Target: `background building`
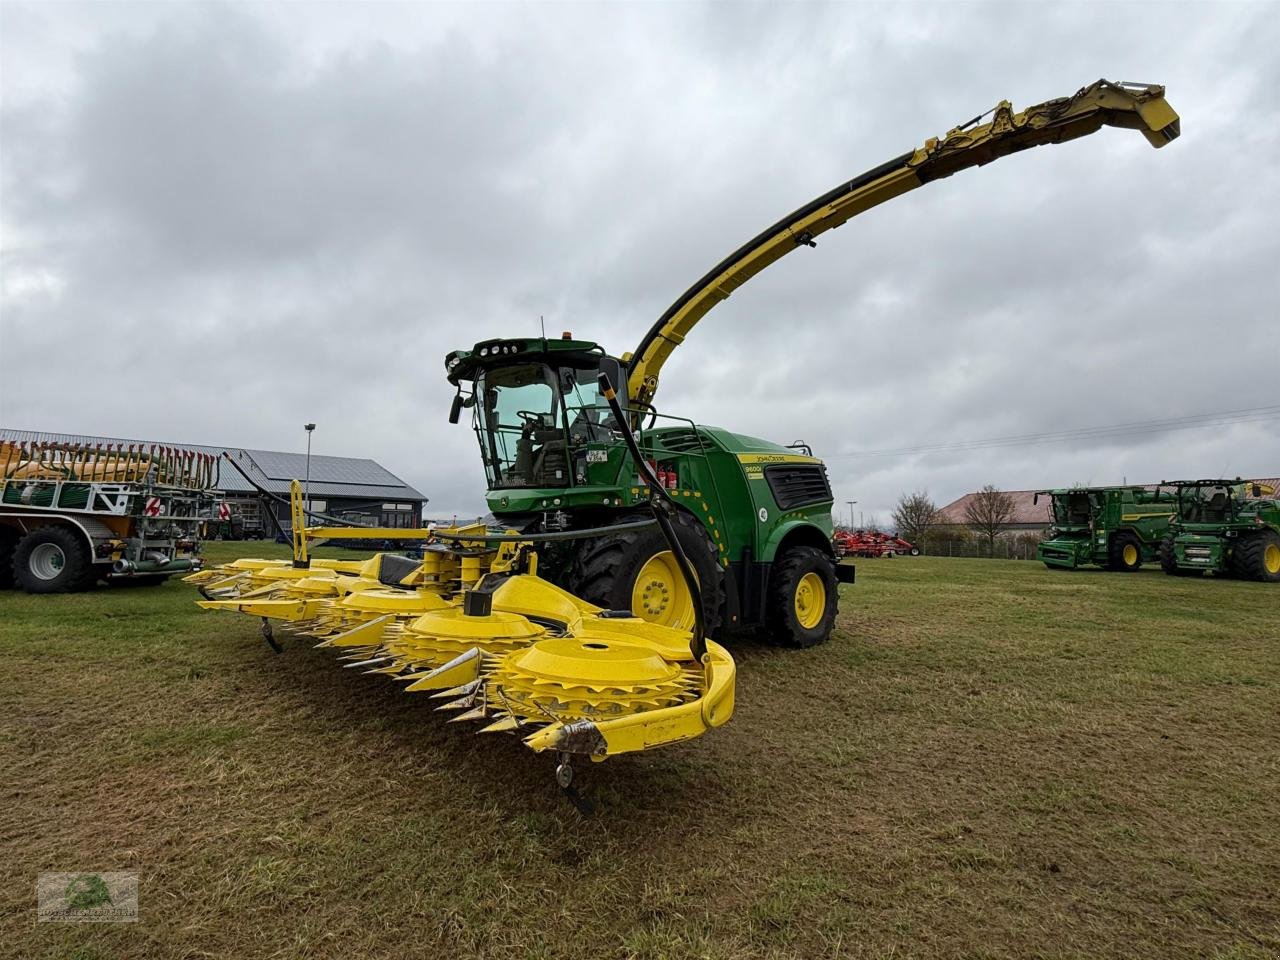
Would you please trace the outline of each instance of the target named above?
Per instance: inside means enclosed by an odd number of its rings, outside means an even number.
[[[1041,531],[1047,529],[1051,522],[1050,502],[1048,498],[1040,498],[1039,504],[1033,502],[1036,490],[1020,491],[1002,491],[1014,501],[1014,510],[1007,523],[1001,525],[1001,531],[1010,533],[1028,531]],[[967,526],[966,509],[978,494],[968,493],[939,509],[937,521],[938,526]]]
[[[418,526],[428,498],[372,459],[311,454],[308,487],[312,510],[362,524],[404,528]],[[275,529],[261,513],[260,497],[243,475],[223,459],[223,453],[230,455],[261,487],[288,500],[290,481],[307,477],[307,455],[300,453],[96,436],[7,429],[0,427],[0,439],[27,443],[130,444],[156,444],[183,450],[213,454],[219,457],[218,489],[237,515],[245,519],[248,532],[260,528],[266,536],[274,536]],[[289,504],[276,502],[269,505],[286,528],[289,524]]]

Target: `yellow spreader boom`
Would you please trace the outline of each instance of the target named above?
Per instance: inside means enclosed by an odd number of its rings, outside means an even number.
[[[1074,95],[1044,102],[1015,113],[1009,101],[1002,101],[988,113],[959,125],[940,138],[929,138],[924,144],[843,183],[781,219],[720,262],[679,297],[650,328],[633,353],[622,358],[628,365],[628,393],[634,409],[642,409],[653,402],[663,364],[707,313],[753,277],[794,250],[816,246],[815,238],[876,206],[923,185],[1033,147],[1070,141],[1109,126],[1139,130],[1157,149],[1180,135],[1180,118],[1166,100],[1162,85],[1117,83],[1101,79],[1077,91]]]

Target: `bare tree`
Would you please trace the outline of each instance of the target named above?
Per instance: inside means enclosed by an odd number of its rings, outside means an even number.
[[[918,547],[923,548],[925,537],[932,525],[938,522],[938,508],[926,491],[918,491],[912,494],[902,493],[891,515],[898,537],[906,540]]]
[[[1008,523],[1014,515],[1016,507],[1014,499],[1009,495],[988,484],[970,498],[963,509],[966,523],[975,530],[975,534],[986,540],[988,544],[988,555],[994,557],[994,544],[1004,525]]]

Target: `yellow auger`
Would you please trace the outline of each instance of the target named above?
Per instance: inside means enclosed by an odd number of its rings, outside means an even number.
[[[264,635],[278,652],[269,625],[280,621],[292,634],[319,639],[318,647],[339,650],[346,667],[394,678],[410,693],[424,692],[445,701],[438,709],[457,713],[451,720],[481,722],[481,732],[518,734],[532,750],[557,754],[556,780],[580,810],[589,806],[573,786],[573,759],[594,760],[689,740],[727,722],[733,713],[736,670],[728,651],[706,638],[700,614],[691,631],[649,623],[627,611],[604,610],[540,578],[531,540],[594,536],[591,530],[549,534],[489,533],[479,526],[435,530],[421,562],[384,553],[353,567],[311,569],[307,541],[325,536],[325,528],[302,528],[295,518],[295,561],[236,561],[193,581],[205,596],[199,606],[263,617]],[[607,377],[600,374],[601,389],[640,468],[654,519],[637,525],[659,526],[700,612],[699,584],[670,519],[677,507],[639,450]],[[291,498],[300,509],[300,487]]]

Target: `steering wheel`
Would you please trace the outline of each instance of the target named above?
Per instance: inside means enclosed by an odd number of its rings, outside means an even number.
[[[517,417],[526,424],[538,426],[543,425],[543,414],[526,410],[518,410]]]

